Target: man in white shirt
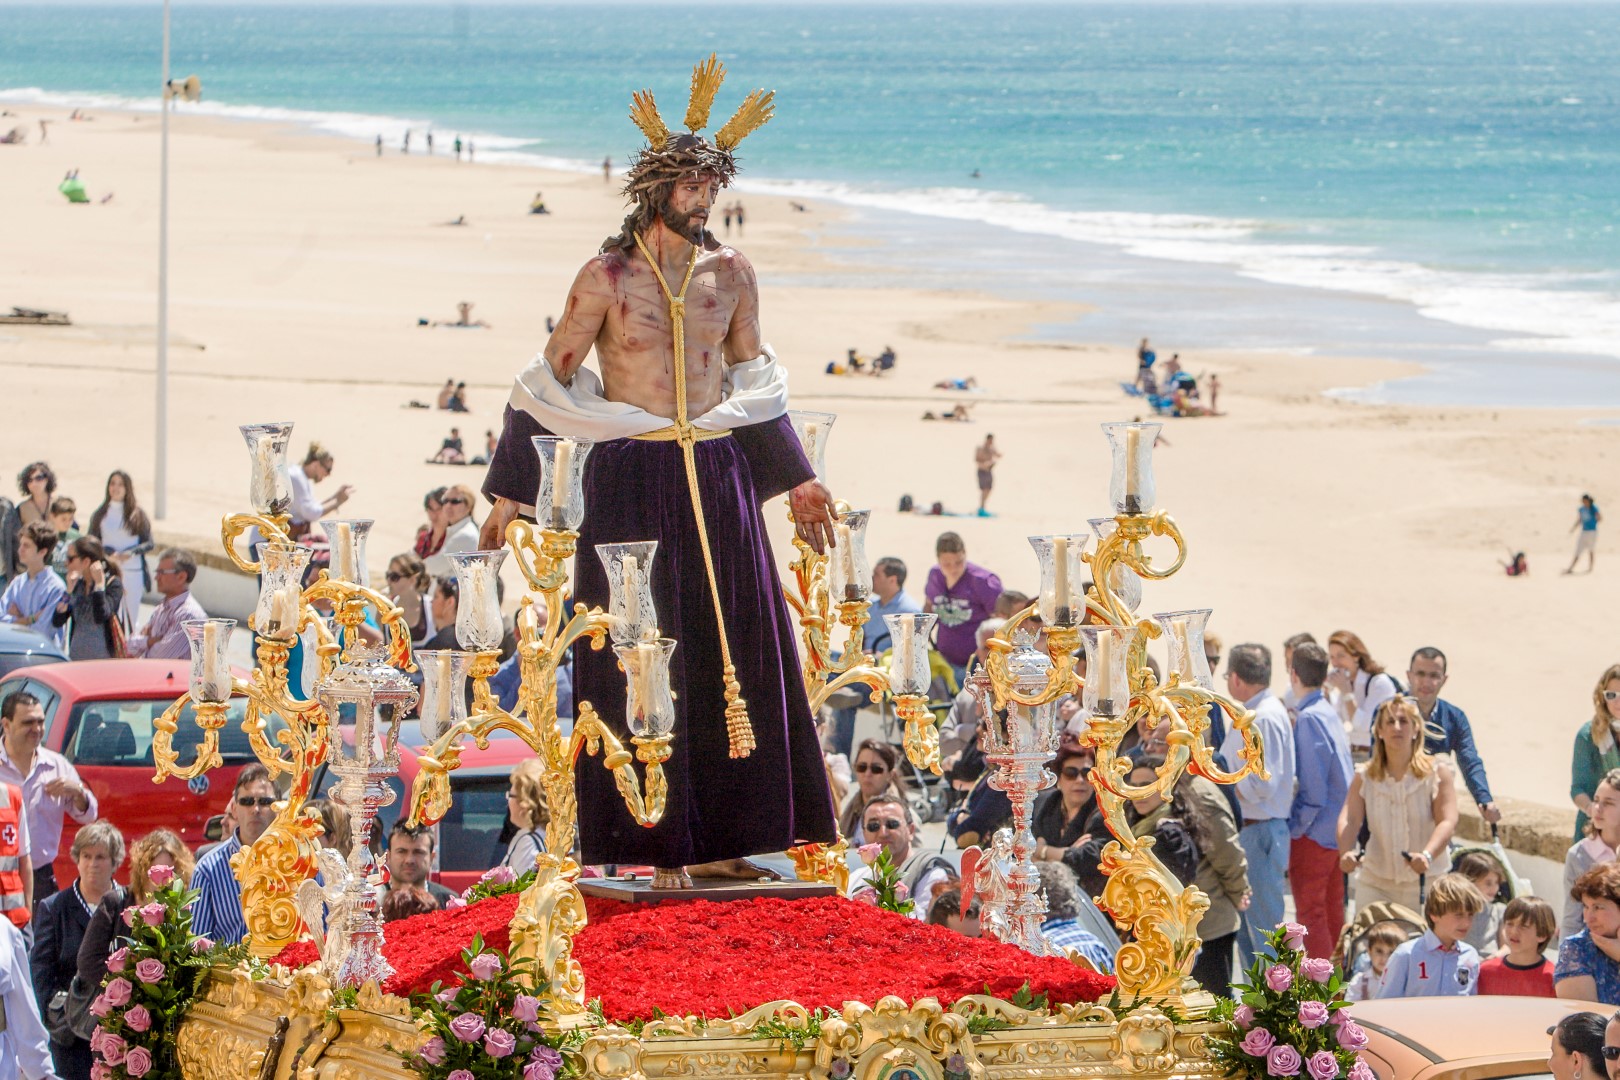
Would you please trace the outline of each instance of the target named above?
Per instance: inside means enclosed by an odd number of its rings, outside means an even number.
[[[863,835],[869,843],[881,844],[887,851],[914,903],[911,918],[926,920],[937,889],[955,877],[955,871],[949,860],[940,854],[913,847],[918,827],[909,805],[897,796],[887,793],[873,797],[862,811]],[[863,866],[852,872],[848,886],[849,895],[854,896],[871,881],[871,866]]]
[[[1271,654],[1264,644],[1244,644],[1233,647],[1228,654],[1226,680],[1229,695],[1255,713],[1253,728],[1263,748],[1270,780],[1248,777],[1235,786],[1243,820],[1239,838],[1248,860],[1248,871],[1253,897],[1237,939],[1242,966],[1247,967],[1253,960],[1264,936],[1283,921],[1291,840],[1289,824],[1295,783],[1295,752],[1292,729],[1285,706],[1269,689],[1272,676]],[[1221,756],[1234,768],[1241,763],[1242,736],[1233,726],[1220,749]]]
[[[33,902],[38,903],[58,890],[52,866],[60,847],[64,815],[69,814],[82,825],[97,819],[97,800],[64,756],[41,745],[46,724],[43,707],[34,695],[21,690],[6,696],[0,709],[0,780],[19,788],[23,794],[29,849],[27,853],[33,875]]]

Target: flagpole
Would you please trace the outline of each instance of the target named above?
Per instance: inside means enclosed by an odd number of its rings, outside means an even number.
[[[170,74],[170,0],[164,0],[163,25],[161,104],[161,149],[157,334],[154,505],[154,516],[159,519],[166,518],[167,500],[167,474],[168,264]]]

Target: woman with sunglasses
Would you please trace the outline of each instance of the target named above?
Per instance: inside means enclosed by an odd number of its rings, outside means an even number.
[[[1424,878],[1432,879],[1450,871],[1449,844],[1459,821],[1454,768],[1449,756],[1430,756],[1424,748],[1424,723],[1414,699],[1398,694],[1379,708],[1372,725],[1373,743],[1370,760],[1357,769],[1338,820],[1338,845],[1342,872],[1356,875],[1354,900],[1358,911],[1379,900],[1395,902],[1415,911],[1423,911],[1421,895]],[[1357,847],[1363,821],[1369,830],[1364,852]]]
[[[1082,747],[1076,737],[1065,733],[1058,754],[1051,767],[1058,779],[1055,787],[1041,794],[1033,809],[1031,828],[1036,840],[1035,856],[1036,860],[1060,860],[1065,849],[1083,844],[1087,838],[1087,824],[1096,808],[1095,790],[1087,775],[1094,764],[1095,752],[1090,748]]]
[[[442,497],[442,519],[445,536],[438,552],[426,560],[426,568],[432,576],[439,577],[453,573],[453,564],[447,556],[453,553],[479,550],[479,526],[472,516],[476,503],[473,491],[464,485],[458,484],[446,488]]]
[[[427,558],[438,553],[443,544],[445,533],[443,518],[443,499],[448,489],[443,485],[430,491],[424,496],[423,507],[427,522],[418,528],[413,548],[416,555],[423,559]]]
[[[1547,1067],[1555,1080],[1606,1080],[1604,1033],[1606,1018],[1600,1014],[1589,1012],[1569,1013],[1547,1031],[1552,1041]],[[1620,1047],[1615,1047],[1613,1056],[1620,1060]]]
[[[80,536],[68,545],[67,566],[68,596],[56,606],[52,622],[58,629],[72,621],[68,649],[71,660],[118,658],[123,654],[123,641],[118,619],[124,594],[122,574],[118,564],[107,557],[101,541],[92,536]]]
[[[427,598],[433,588],[433,578],[427,573],[423,561],[412,553],[402,553],[391,558],[386,575],[388,595],[402,610],[411,634],[413,648],[423,648],[436,632],[436,627]]]
[[[884,792],[899,796],[904,802],[905,796],[898,777],[899,754],[893,746],[880,740],[870,738],[861,742],[856,752],[853,768],[855,785],[848,793],[840,810],[839,821],[840,830],[853,846],[865,842],[861,819],[862,810],[871,799]]]
[[[1620,729],[1620,663],[1607,667],[1598,680],[1593,693],[1594,711],[1592,719],[1582,726],[1575,736],[1570,794],[1578,812],[1576,821],[1574,842],[1579,842],[1584,834],[1589,820],[1588,815],[1598,785],[1610,771],[1620,767],[1620,747],[1615,736]]]
[[[21,564],[18,543],[22,529],[34,521],[49,521],[49,507],[57,485],[56,475],[45,462],[33,462],[18,474],[18,486],[22,499],[9,509],[0,523],[0,576],[8,580],[20,576],[24,572]]]
[[[1611,862],[1592,868],[1578,878],[1571,894],[1582,903],[1584,928],[1561,943],[1553,976],[1556,995],[1560,998],[1620,1005],[1620,863]]]

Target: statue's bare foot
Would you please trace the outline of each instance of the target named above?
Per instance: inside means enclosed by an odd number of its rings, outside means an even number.
[[[763,878],[774,881],[782,881],[782,875],[768,868],[742,858],[723,860],[686,867],[687,872],[691,877],[702,878],[716,878],[746,880],[757,880]]]
[[[693,885],[692,879],[683,868],[655,868],[654,876],[652,880],[651,887],[655,889],[691,889]]]

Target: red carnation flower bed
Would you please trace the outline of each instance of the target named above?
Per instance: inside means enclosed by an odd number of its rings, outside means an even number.
[[[807,1007],[839,1009],[849,999],[872,1003],[889,994],[911,1001],[931,996],[946,1004],[979,992],[1009,998],[1025,984],[1054,1004],[1098,1000],[1114,989],[1114,977],[1088,972],[1063,959],[1037,957],[988,939],[974,939],[837,896],[807,900],[697,901],[633,904],[588,898],[589,923],[575,941],[575,955],[587,975],[587,995],[601,998],[605,1015],[616,1020],[646,1019],[658,1009],[667,1014],[724,1017],[776,999],[791,999]],[[479,932],[487,944],[505,949],[516,895],[482,901],[461,910],[431,913],[387,924],[385,954],[397,971],[384,988],[395,995],[428,989],[436,979],[450,983],[461,970],[459,951]],[[276,961],[297,967],[315,961],[314,944],[302,943],[285,950]]]

